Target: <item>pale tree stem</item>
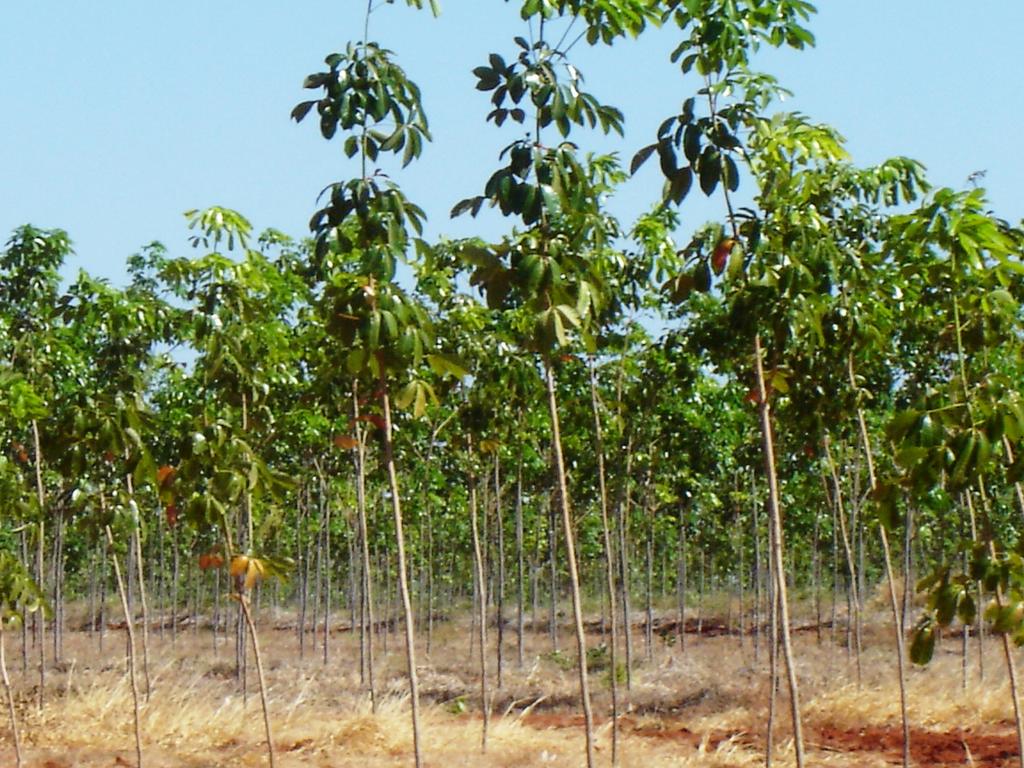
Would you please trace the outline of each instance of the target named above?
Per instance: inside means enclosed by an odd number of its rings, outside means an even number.
[[[41,443],[37,420],[33,419],[31,423],[33,436],[34,456],[34,466],[39,518],[37,530],[37,543],[36,582],[41,591],[45,593],[44,586],[45,492],[42,475],[42,466]],[[37,710],[42,711],[44,704],[45,680],[45,617],[41,613],[37,614],[38,628],[39,686],[37,700]]]
[[[546,381],[552,433],[552,444],[554,456],[567,558],[568,562],[578,657],[578,668],[580,687],[580,695],[585,725],[587,768],[594,768],[595,763],[594,754],[593,719],[590,698],[587,671],[586,644],[583,621],[578,569],[575,550],[573,526],[569,502],[565,468],[561,442],[554,374],[550,361],[545,359]]]
[[[612,750],[611,761],[613,766],[618,765],[618,697],[617,664],[618,626],[616,609],[614,573],[615,559],[609,522],[604,453],[603,433],[600,416],[596,374],[592,356],[590,362],[590,382],[592,414],[594,419],[595,441],[595,449],[598,467],[598,478],[602,526],[602,534],[605,551],[605,564],[606,586],[608,593],[611,636],[609,646],[611,705],[612,703]],[[679,621],[683,621],[682,611]]]
[[[377,706],[374,672],[373,638],[374,632],[374,618],[372,594],[372,579],[366,508],[365,483],[365,436],[360,425],[360,414],[357,383],[353,383],[352,395],[355,435],[357,443],[355,457],[357,464],[357,509],[362,562],[363,590],[363,598],[367,624],[364,629],[365,635],[368,679],[372,712],[376,714]]]
[[[125,587],[119,562],[114,547],[114,540],[109,524],[105,530],[123,612],[125,616],[128,639],[129,674],[133,703],[135,744],[136,748],[137,767],[142,768],[143,763],[140,718],[140,708],[139,693],[136,676],[135,637],[133,625],[133,618],[129,610]],[[102,495],[100,505],[105,506]]]
[[[754,347],[755,369],[759,398],[759,407],[764,453],[769,490],[769,512],[773,535],[771,550],[779,611],[779,625],[783,655],[786,666],[797,768],[804,768],[804,750],[799,700],[799,692],[794,661],[790,631],[788,602],[783,553],[783,536],[770,409],[764,373],[761,342],[759,333],[755,338]]]
[[[896,640],[897,663],[903,733],[903,752],[902,756],[904,768],[910,768],[910,741],[911,737],[907,699],[904,648],[904,635],[895,582],[891,561],[891,550],[885,525],[880,520],[879,529],[885,562],[885,566]],[[877,479],[874,466],[870,440],[863,409],[857,407],[857,418],[868,475],[870,491],[877,491]],[[856,392],[857,386],[852,354],[846,359],[850,385]]]
[[[396,538],[400,589],[405,622],[405,635],[409,680],[415,768],[421,768],[421,743],[419,719],[418,685],[415,654],[414,621],[408,583],[402,513],[397,474],[393,456],[391,411],[386,381],[382,370],[379,377],[380,395],[385,420],[384,445],[385,460],[391,493]]]
[[[260,650],[256,630],[251,615],[247,598],[244,592],[240,592],[237,596],[250,635],[258,679],[269,764],[270,768],[275,768],[275,757],[269,709],[266,694],[266,686]]]
[[[849,593],[854,614],[852,620],[858,625],[860,621],[861,607],[859,592],[856,588],[857,580],[856,566],[852,551],[846,520],[846,514],[841,485],[837,467],[832,453],[829,435],[826,433],[823,440],[825,453],[833,485],[834,502],[847,566],[850,589]],[[855,658],[858,689],[862,681],[861,650],[859,639],[859,633],[853,632],[857,640]]]
[[[474,573],[477,585],[478,639],[481,651],[480,655],[482,732],[481,730],[481,751],[486,753],[490,714],[487,680],[487,647],[486,616],[487,592],[478,524],[476,480],[471,471],[469,478],[469,494],[471,527],[474,561]],[[472,461],[472,437],[469,441],[470,456],[468,460]]]
[[[6,663],[4,636],[4,618],[0,615],[0,673],[2,677],[7,703],[17,768],[21,768],[23,761],[22,753],[14,700]]]
[[[142,546],[140,531],[141,523],[139,512],[134,493],[133,478],[129,472],[125,477],[133,525],[132,534],[136,556],[135,560],[142,613],[143,674],[145,683],[145,699],[148,704],[150,699],[151,685],[149,671],[149,654],[148,631],[149,617],[143,563]]]

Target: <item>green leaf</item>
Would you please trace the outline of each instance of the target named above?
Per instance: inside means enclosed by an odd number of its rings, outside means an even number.
[[[300,123],[306,116],[311,109],[318,102],[314,101],[306,101],[298,104],[291,112],[291,118]]]
[[[554,333],[559,345],[564,346],[568,346],[568,339],[562,319],[562,315],[553,309],[548,310]]]
[[[466,378],[469,374],[469,370],[462,360],[454,355],[448,354],[427,354],[428,363],[435,373],[441,376],[452,376],[458,379]]]
[[[957,611],[958,617],[962,624],[968,626],[973,625],[977,617],[977,608],[976,603],[972,596],[965,590],[959,602]]]
[[[693,178],[693,173],[691,169],[687,167],[680,170],[670,178],[666,192],[666,199],[676,204],[681,204],[688,194],[692,186]]]
[[[786,375],[780,371],[776,371],[772,374],[771,383],[772,388],[782,394],[787,394],[789,391],[789,384]]]
[[[675,151],[669,141],[664,140],[655,145],[659,156],[660,164],[663,175],[668,179],[672,179],[678,169],[678,165]]]
[[[903,439],[917,422],[921,415],[919,411],[915,410],[906,410],[896,414],[889,423],[886,428],[887,436],[894,441],[899,441]]]
[[[710,290],[712,279],[711,268],[706,261],[697,265],[693,272],[693,284],[695,289],[700,292],[705,293]]]
[[[926,617],[920,621],[915,629],[910,651],[910,657],[912,662],[919,665],[926,665],[933,659],[936,641],[934,627],[930,618]]]
[[[652,144],[643,148],[636,153],[631,161],[630,170],[630,175],[634,175],[639,169],[651,156],[658,148],[659,144]]]
[[[708,148],[702,155],[699,168],[700,184],[702,190],[706,196],[711,196],[714,192],[721,178],[722,173],[721,168],[721,158],[717,151]]]
[[[736,192],[739,187],[739,172],[736,163],[730,155],[726,154],[724,158],[723,175],[726,185],[730,192]]]

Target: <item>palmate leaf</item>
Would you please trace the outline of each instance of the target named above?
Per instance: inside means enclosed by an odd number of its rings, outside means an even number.
[[[294,562],[291,558],[260,555],[237,554],[231,558],[229,566],[229,574],[236,578],[243,578],[244,590],[249,590],[259,581],[265,578],[275,578],[283,582],[287,581],[289,573],[294,567]]]
[[[428,400],[435,404],[439,402],[435,392],[427,382],[420,380],[413,380],[400,390],[395,399],[396,406],[404,410],[411,410],[415,418],[422,418],[425,414]]]
[[[41,610],[45,616],[50,616],[50,610],[43,594],[25,566],[19,559],[9,552],[1,552],[0,557],[0,606],[3,612],[3,618],[9,621],[15,617],[20,608],[32,612]]]
[[[455,355],[437,353],[435,354],[430,354],[426,356],[428,363],[434,372],[442,376],[452,376],[459,379],[463,379],[469,375],[469,370],[465,363]]]

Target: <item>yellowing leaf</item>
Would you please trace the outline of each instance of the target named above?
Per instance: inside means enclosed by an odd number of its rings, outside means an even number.
[[[771,385],[774,389],[780,393],[785,394],[789,393],[789,384],[786,375],[781,372],[777,371],[772,374]]]
[[[176,475],[176,469],[168,465],[162,465],[157,471],[157,478],[158,484],[161,488],[165,488],[173,483]]]
[[[355,448],[358,446],[358,441],[355,437],[348,435],[336,435],[333,440],[334,444],[339,448],[347,450]]]
[[[230,575],[234,577],[245,575],[248,569],[250,560],[246,555],[237,555],[232,558],[230,566]]]
[[[264,567],[262,562],[256,558],[249,558],[245,579],[245,587],[247,590],[252,588],[255,584],[264,575]]]

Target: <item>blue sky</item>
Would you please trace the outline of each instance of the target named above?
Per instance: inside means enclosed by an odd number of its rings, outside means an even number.
[[[0,239],[22,222],[68,230],[78,252],[71,265],[120,282],[126,257],[154,239],[163,241],[174,255],[189,252],[183,210],[217,204],[239,209],[260,229],[271,226],[302,237],[320,188],[357,173],[336,144],[323,142],[313,123],[297,125],[288,119],[292,106],[306,97],[300,85],[305,74],[319,70],[324,55],[362,37],[362,0],[217,2],[142,3],[132,0],[89,3],[36,1],[0,5],[0,105],[4,111],[0,147]],[[756,62],[796,93],[785,106],[834,125],[848,138],[855,161],[865,165],[899,153],[924,161],[934,184],[963,186],[969,173],[983,170],[995,212],[1015,222],[1024,215],[1020,194],[1024,163],[1016,138],[1024,112],[1018,36],[1024,25],[1024,2],[1013,0],[966,4],[947,0],[823,0],[812,24],[818,48],[800,53],[767,52]],[[430,235],[497,234],[503,225],[495,216],[449,221],[448,210],[459,199],[478,193],[516,129],[484,125],[488,98],[475,90],[471,71],[493,51],[512,56],[512,37],[525,31],[512,5],[496,0],[442,0],[442,17],[386,4],[373,16],[370,37],[395,51],[409,75],[421,85],[435,138],[420,162],[396,176],[409,196],[428,211]],[[627,137],[610,141],[579,135],[583,146],[620,151],[625,163],[696,86],[667,61],[678,35],[674,26],[610,48],[578,46],[572,54],[594,95],[626,112]],[[621,190],[615,204],[625,220],[649,206],[661,189],[654,162]],[[697,192],[683,206],[684,223],[693,226],[720,215],[718,203],[700,200]]]

